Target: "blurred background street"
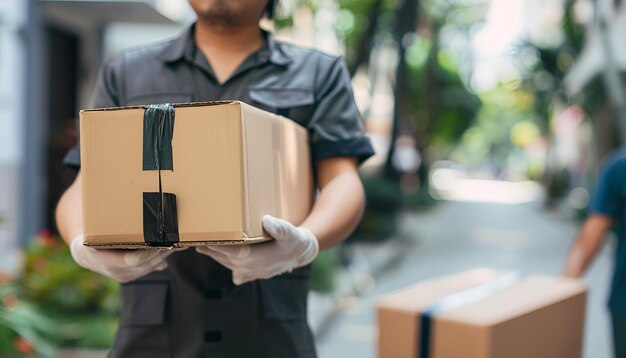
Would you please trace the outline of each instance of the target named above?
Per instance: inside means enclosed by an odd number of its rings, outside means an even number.
[[[375,304],[380,295],[409,286],[416,282],[475,268],[491,268],[555,276],[562,272],[567,254],[586,215],[604,158],[626,143],[626,42],[626,0],[280,0],[275,20],[262,19],[262,26],[284,41],[344,56],[352,79],[355,98],[377,153],[360,168],[368,205],[362,221],[354,234],[338,247],[322,252],[313,264],[309,320],[317,339],[320,357],[376,357]],[[78,267],[59,238],[53,218],[57,201],[76,174],[61,164],[64,156],[79,138],[76,123],[79,111],[88,107],[101,64],[121,51],[175,37],[195,20],[186,0],[109,1],[91,0],[1,0],[0,9],[0,356],[103,357],[113,341],[119,318],[119,284]],[[616,240],[611,235],[583,280],[589,286],[584,345],[585,358],[609,358],[612,350],[607,300]]]
[[[365,286],[363,292],[346,296],[337,301],[336,311],[326,324],[319,324],[317,333],[320,357],[376,357],[376,333],[375,305],[378,297],[382,294],[407,287],[419,280],[437,277],[475,268],[493,268],[505,270],[522,270],[528,273],[547,275],[559,275],[566,257],[553,252],[567,252],[577,228],[575,224],[565,219],[557,212],[545,213],[538,201],[514,205],[489,202],[452,201],[440,203],[434,209],[420,215],[403,216],[401,238],[404,244],[386,250],[381,267],[370,271],[365,264],[363,271],[372,273],[372,282],[362,277],[355,279]],[[606,246],[584,279],[590,290],[588,305],[585,348],[585,357],[611,357],[610,340],[610,327],[605,305],[612,265],[611,249]]]

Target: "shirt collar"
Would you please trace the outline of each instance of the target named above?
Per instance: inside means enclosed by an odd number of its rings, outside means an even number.
[[[190,43],[193,43],[193,32],[194,24],[184,30],[181,35],[167,43],[165,45],[159,56],[162,60],[168,63],[172,63],[182,59]]]
[[[285,53],[283,46],[279,43],[277,43],[272,33],[267,31],[263,30],[263,34],[266,38],[266,42],[264,46],[261,51],[266,53],[271,63],[281,66],[286,66],[290,65],[293,61],[289,55]]]
[[[194,40],[195,23],[190,26],[177,38],[167,43],[159,56],[165,63],[172,63],[180,60],[184,58],[188,60],[193,61],[192,57],[196,46]],[[268,60],[275,65],[284,66],[290,65],[293,61],[291,57],[285,53],[282,45],[276,41],[271,33],[263,30],[263,35],[266,40],[264,45],[256,54],[259,59]]]

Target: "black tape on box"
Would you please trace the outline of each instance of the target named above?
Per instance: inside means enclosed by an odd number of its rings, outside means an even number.
[[[155,246],[168,246],[179,241],[177,216],[176,195],[171,193],[147,192],[143,192],[143,220],[144,240],[148,243]]]
[[[169,104],[157,104],[147,106],[144,112],[143,135],[143,170],[173,170],[172,147],[172,139],[173,135],[175,114],[173,105]]]
[[[174,127],[174,107],[170,104],[147,105],[144,112],[143,139],[143,170],[158,170],[159,192],[143,192],[143,225],[144,241],[153,246],[170,246],[179,241],[177,214],[176,195],[172,193],[164,193],[162,189],[161,170],[173,170],[172,140]]]

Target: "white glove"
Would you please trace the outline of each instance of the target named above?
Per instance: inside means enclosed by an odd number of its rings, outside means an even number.
[[[275,240],[270,242],[251,245],[231,246],[222,246],[218,245],[197,247],[197,251],[210,257],[232,271],[233,283],[238,285],[258,279],[266,279],[308,264],[312,262],[319,252],[319,244],[317,239],[311,231],[302,227],[297,227],[287,221],[266,215],[263,218],[263,227]]]
[[[167,266],[165,258],[177,250],[126,250],[96,249],[83,245],[83,236],[82,234],[75,237],[72,241],[70,247],[71,254],[76,263],[82,267],[113,279],[122,283],[132,281],[154,271],[164,270]]]

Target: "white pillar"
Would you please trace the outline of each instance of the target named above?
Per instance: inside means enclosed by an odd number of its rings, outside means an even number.
[[[27,2],[22,0],[2,0],[0,4],[0,51],[2,55],[0,59],[0,269],[13,269],[16,264],[19,229],[21,224],[19,212],[19,198],[21,178],[21,169],[24,158],[23,149],[25,106],[25,81],[26,68],[25,43],[23,35],[23,31],[27,23]]]

